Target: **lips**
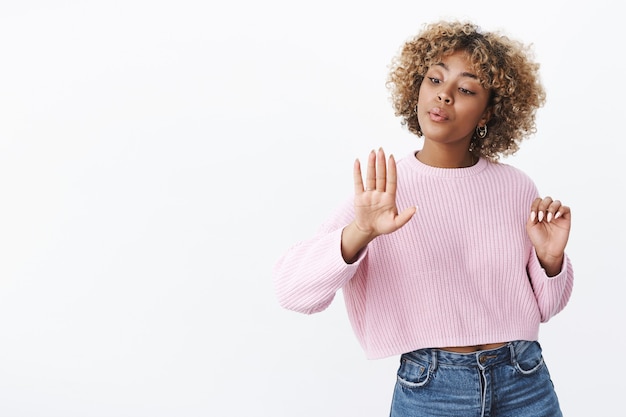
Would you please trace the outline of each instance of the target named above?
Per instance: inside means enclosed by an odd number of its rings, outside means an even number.
[[[437,122],[444,121],[448,119],[448,115],[447,114],[443,109],[436,107],[432,109],[428,112],[430,119]]]

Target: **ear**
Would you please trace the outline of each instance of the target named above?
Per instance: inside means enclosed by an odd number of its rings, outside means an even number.
[[[488,106],[483,113],[479,121],[478,126],[481,127],[485,126],[489,121],[491,118],[493,114],[493,108],[490,106]]]

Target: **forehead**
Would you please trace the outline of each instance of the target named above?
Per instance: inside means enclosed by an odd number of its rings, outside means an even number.
[[[455,50],[451,51],[448,51],[437,56],[431,61],[431,66],[448,66],[452,63],[456,66],[463,66],[467,68],[473,68],[470,55],[469,53],[463,50]]]
[[[443,53],[433,59],[430,64],[429,69],[434,68],[440,68],[446,71],[451,71],[460,72],[469,77],[473,78],[482,83],[487,78],[484,71],[479,63],[472,60],[472,56],[467,50],[451,50]]]

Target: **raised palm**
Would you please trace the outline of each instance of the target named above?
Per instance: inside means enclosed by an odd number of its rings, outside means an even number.
[[[415,207],[410,207],[399,213],[396,204],[397,176],[395,160],[393,156],[389,157],[388,164],[382,147],[378,152],[372,151],[368,157],[366,178],[364,183],[362,176],[360,162],[356,160],[354,166],[354,183],[355,195],[354,199],[355,217],[355,224],[360,231],[369,234],[372,238],[384,234],[388,234],[397,230],[409,221],[415,212]]]

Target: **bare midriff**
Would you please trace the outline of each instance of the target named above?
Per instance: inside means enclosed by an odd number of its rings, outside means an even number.
[[[442,350],[458,353],[470,353],[479,351],[496,349],[506,345],[506,343],[493,343],[489,344],[486,344],[470,346],[452,347],[439,348]]]

